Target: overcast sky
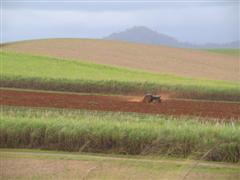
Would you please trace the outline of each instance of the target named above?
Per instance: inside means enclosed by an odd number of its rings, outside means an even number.
[[[2,5],[2,21],[1,29],[3,42],[23,40],[31,39],[64,37],[81,38],[101,38],[114,32],[118,32],[134,26],[146,26],[161,33],[169,35],[183,41],[194,43],[218,42],[222,43],[239,39],[239,1],[223,0],[210,0],[200,1],[186,0],[172,1],[139,1],[127,1],[121,2],[93,1],[89,2],[85,1],[70,1],[58,0],[57,2],[37,1],[32,0],[31,2],[23,1],[17,1],[3,0]]]

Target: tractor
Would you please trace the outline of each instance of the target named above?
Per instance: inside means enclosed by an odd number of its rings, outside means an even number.
[[[146,103],[160,103],[161,101],[161,96],[149,94],[145,94],[144,99],[143,97],[143,102]]]

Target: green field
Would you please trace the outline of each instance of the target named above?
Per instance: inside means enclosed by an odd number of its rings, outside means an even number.
[[[57,151],[49,151],[21,149],[0,149],[0,164],[4,164],[1,168],[0,179],[97,179],[101,180],[112,179],[120,180],[125,179],[166,179],[177,180],[181,179],[190,180],[192,179],[197,180],[210,180],[214,179],[223,180],[236,180],[240,175],[240,168],[237,164],[209,162],[203,161],[195,161],[187,159],[160,158],[145,156],[146,157],[134,156],[107,155],[83,153],[73,153]]]
[[[204,51],[206,51],[210,52],[223,54],[233,56],[240,56],[240,49],[204,49]]]
[[[152,155],[159,155],[173,157],[179,157],[201,159],[216,161],[238,162],[240,158],[240,125],[238,122],[232,123],[222,123],[208,122],[195,117],[180,117],[143,115],[131,113],[118,113],[76,110],[41,109],[35,108],[25,108],[3,107],[1,112],[0,131],[0,148],[39,148],[59,150],[109,153],[143,155],[151,154]]]
[[[236,179],[240,176],[239,172],[240,154],[240,121],[233,122],[215,119],[183,116],[178,117],[159,115],[147,115],[134,113],[112,112],[104,112],[80,110],[14,107],[1,105],[0,118],[0,163],[4,165],[4,173],[0,173],[0,179],[37,179],[70,178],[75,179],[81,177],[85,179],[157,179],[161,178],[172,179],[223,179]],[[1,76],[0,82],[2,87],[44,90],[95,93],[116,94],[142,94],[146,92],[161,93],[168,93],[172,97],[220,100],[240,101],[240,92],[239,83],[180,77],[146,72],[83,62],[31,55],[6,52],[0,52]],[[220,165],[208,161],[221,161]],[[14,148],[26,148],[23,150],[18,150]],[[40,150],[25,150],[30,149],[42,149]],[[57,150],[55,151],[41,151],[44,150]]]
[[[18,54],[7,52],[1,52],[1,87],[10,87],[36,89],[65,91],[84,92],[122,94],[131,93],[133,94],[149,92],[155,93],[164,92],[168,92],[173,97],[195,98],[202,99],[227,100],[240,101],[240,92],[239,83],[232,83],[230,82],[188,78],[171,75],[156,74],[152,73],[114,67],[83,62],[67,61],[60,59],[22,54]]]

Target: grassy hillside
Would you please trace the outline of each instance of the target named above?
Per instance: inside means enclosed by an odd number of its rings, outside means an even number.
[[[206,51],[214,53],[218,53],[232,56],[240,57],[240,49],[203,49]]]
[[[5,51],[17,52],[42,56],[47,56],[70,60],[82,61],[100,64],[111,65],[119,67],[130,68],[164,74],[173,74],[179,76],[217,80],[234,81],[239,81],[238,74],[239,76],[239,61],[237,57],[227,56],[221,54],[198,50],[166,47],[167,46],[148,45],[132,43],[114,41],[87,39],[46,39],[44,40],[38,40],[18,42],[16,43],[5,44],[0,48]]]
[[[25,108],[2,107],[0,123],[0,147],[5,148],[13,148],[26,147],[74,151],[97,152],[128,154],[139,154],[144,155],[148,154],[157,155],[163,155],[173,157],[183,157],[202,158],[208,160],[219,161],[238,162],[240,159],[239,153],[240,147],[240,128],[239,123],[213,123],[205,121],[198,121],[198,118],[183,117],[173,118],[175,117],[143,115],[131,113],[117,113],[90,111],[68,110]]]
[[[120,94],[127,93],[161,92],[169,92],[171,96],[176,97],[194,98],[230,100],[240,100],[240,93],[239,84],[237,83],[199,79],[186,78],[169,75],[165,75],[113,67],[109,66],[93,64],[84,62],[68,61],[54,58],[28,55],[5,52],[1,52],[1,86],[6,87],[11,87],[37,89],[67,91],[105,93],[116,93]]]

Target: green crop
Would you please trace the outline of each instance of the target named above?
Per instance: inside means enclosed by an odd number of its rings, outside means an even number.
[[[209,121],[199,121],[199,118],[189,117],[182,117],[160,116],[144,115],[133,113],[118,113],[77,110],[68,110],[27,108],[2,107],[0,125],[0,138],[1,140],[0,147],[17,148],[22,147],[52,149],[59,150],[78,151],[129,154],[143,154],[164,155],[174,157],[184,157],[203,158],[209,160],[238,162],[240,157],[239,153],[240,147],[240,124],[236,122],[234,123],[213,123]]]

